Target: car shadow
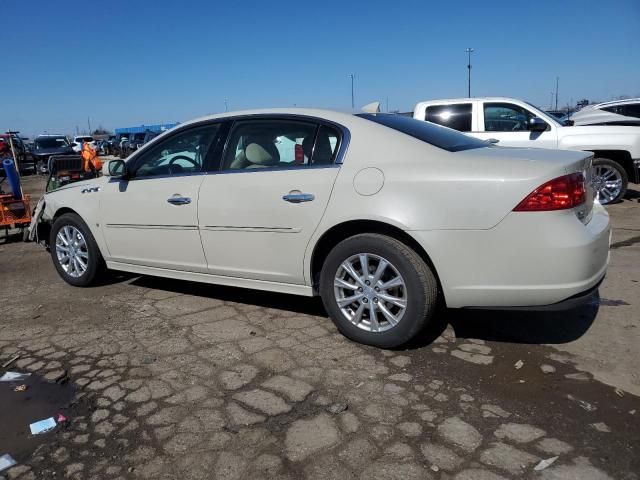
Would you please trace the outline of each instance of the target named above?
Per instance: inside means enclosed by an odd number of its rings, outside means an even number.
[[[260,307],[284,310],[315,316],[328,317],[319,297],[307,297],[273,292],[215,285],[204,283],[177,280],[158,277],[141,276],[132,281],[131,284],[138,286],[182,294],[212,298],[219,300],[252,305]]]
[[[564,311],[522,311],[455,309],[440,308],[424,331],[408,344],[401,347],[402,350],[423,348],[430,345],[451,325],[457,338],[485,340],[495,342],[533,344],[561,344],[573,341],[584,335],[592,325],[598,313],[600,301],[599,296],[594,296],[592,302],[575,309]],[[181,294],[213,298],[220,300],[294,312],[307,315],[329,318],[319,297],[312,298],[278,293],[155,277],[139,276],[130,281],[132,285]],[[121,274],[118,281],[129,280],[134,275]]]
[[[0,230],[0,245],[3,245],[23,242],[23,231],[17,231],[14,229],[8,231],[4,230]]]
[[[640,203],[640,191],[630,188],[628,188],[622,200],[620,201],[622,201],[626,200],[635,202]]]

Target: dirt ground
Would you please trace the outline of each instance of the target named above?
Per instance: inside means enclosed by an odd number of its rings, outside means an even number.
[[[430,332],[408,349],[386,351],[354,344],[339,335],[318,300],[148,277],[114,274],[104,286],[87,289],[72,288],[58,277],[48,253],[40,245],[20,242],[18,234],[0,242],[0,365],[16,355],[21,356],[4,370],[31,372],[72,392],[73,401],[60,393],[31,412],[33,422],[62,412],[69,421],[34,439],[17,413],[26,392],[14,392],[14,383],[0,382],[0,446],[11,449],[13,437],[24,434],[29,451],[11,453],[20,463],[0,473],[0,478],[39,479],[63,478],[82,479],[403,479],[465,480],[532,479],[640,479],[640,194],[632,190],[624,202],[608,207],[614,229],[610,268],[597,300],[579,310],[555,313],[444,310]],[[23,183],[36,199],[43,191],[43,179],[28,176]],[[556,458],[548,467],[536,470],[541,461]]]

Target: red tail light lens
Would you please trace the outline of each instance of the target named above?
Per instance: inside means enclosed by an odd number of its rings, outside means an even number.
[[[570,209],[583,204],[586,200],[586,193],[585,178],[582,173],[573,173],[573,174],[562,176],[554,179],[537,188],[515,207],[514,211],[548,211]]]

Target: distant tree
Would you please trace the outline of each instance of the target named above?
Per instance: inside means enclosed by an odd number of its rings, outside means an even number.
[[[92,133],[92,135],[106,135],[111,134],[111,132],[100,125]]]

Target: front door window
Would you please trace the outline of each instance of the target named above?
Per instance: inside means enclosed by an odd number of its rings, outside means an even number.
[[[490,132],[511,132],[528,131],[528,126],[529,122],[535,115],[528,110],[520,106],[508,103],[484,103],[484,121],[485,131]]]

